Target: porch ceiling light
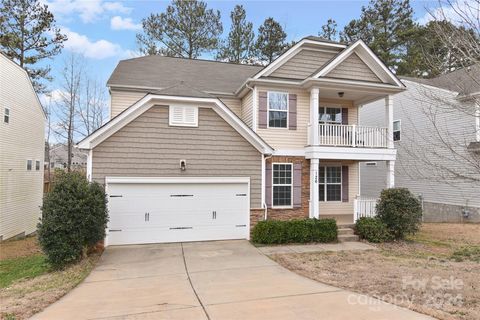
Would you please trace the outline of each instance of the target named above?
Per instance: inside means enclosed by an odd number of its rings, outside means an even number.
[[[344,96],[344,92],[338,92],[338,96],[341,98]]]

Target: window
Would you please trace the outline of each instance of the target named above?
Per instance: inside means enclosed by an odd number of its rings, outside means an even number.
[[[179,126],[198,127],[198,107],[192,106],[169,106],[169,126]]]
[[[292,164],[287,163],[285,164],[273,164],[273,172],[272,177],[273,181],[272,186],[273,206],[281,207],[284,206],[292,206]]]
[[[287,128],[288,114],[288,93],[276,92],[268,92],[268,128]]]
[[[38,171],[40,170],[40,161],[36,160],[38,161],[35,161],[35,170]]]
[[[30,160],[27,160],[27,171],[31,171],[32,169],[32,162],[34,161]]]
[[[4,111],[4,123],[8,123],[7,124],[9,123],[10,115],[10,110],[9,108],[5,108]]]
[[[341,201],[342,197],[342,170],[341,166],[326,166],[328,167],[321,166],[319,172],[319,201]]]
[[[399,120],[397,120],[393,122],[393,141],[400,141],[401,139],[401,121]]]
[[[341,108],[331,107],[320,107],[319,112],[319,122],[322,123],[342,124],[342,110]]]

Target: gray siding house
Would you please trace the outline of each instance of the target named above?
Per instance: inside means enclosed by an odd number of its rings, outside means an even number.
[[[395,186],[407,188],[423,199],[425,221],[440,222],[480,221],[480,105],[479,101],[480,85],[480,67],[477,65],[467,69],[463,69],[432,79],[401,78],[408,90],[396,95],[394,99],[393,128],[397,157],[395,167]],[[382,189],[386,188],[385,174],[387,165],[383,161],[363,162],[360,167],[361,187],[361,196],[377,198]],[[384,119],[378,114],[382,107],[379,103],[370,103],[360,108],[360,124],[369,126],[381,124]]]
[[[232,239],[249,239],[251,229],[258,221],[266,219],[333,218],[341,225],[350,225],[355,221],[359,202],[359,166],[362,161],[386,161],[391,169],[385,173],[388,186],[393,186],[394,164],[396,153],[391,137],[393,133],[393,95],[404,90],[404,86],[361,40],[347,45],[315,37],[306,37],[267,66],[252,66],[212,61],[153,56],[142,57],[120,61],[107,83],[111,96],[110,121],[79,143],[78,147],[88,153],[87,176],[105,186],[109,199],[110,220],[105,245]],[[376,100],[381,101],[384,122],[377,127],[361,127],[358,122],[359,105]]]

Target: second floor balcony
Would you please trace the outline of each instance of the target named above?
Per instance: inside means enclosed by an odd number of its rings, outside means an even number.
[[[367,148],[388,148],[388,128],[384,127],[377,127],[353,125],[348,125],[325,123],[318,123],[319,145],[324,146],[352,147]]]

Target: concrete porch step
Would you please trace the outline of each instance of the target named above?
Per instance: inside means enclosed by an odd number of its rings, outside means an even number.
[[[352,235],[354,234],[354,230],[351,228],[339,227],[338,230],[338,235]]]
[[[358,241],[359,239],[360,238],[356,235],[352,234],[346,234],[342,235],[338,235],[338,241],[341,242],[347,242]]]

